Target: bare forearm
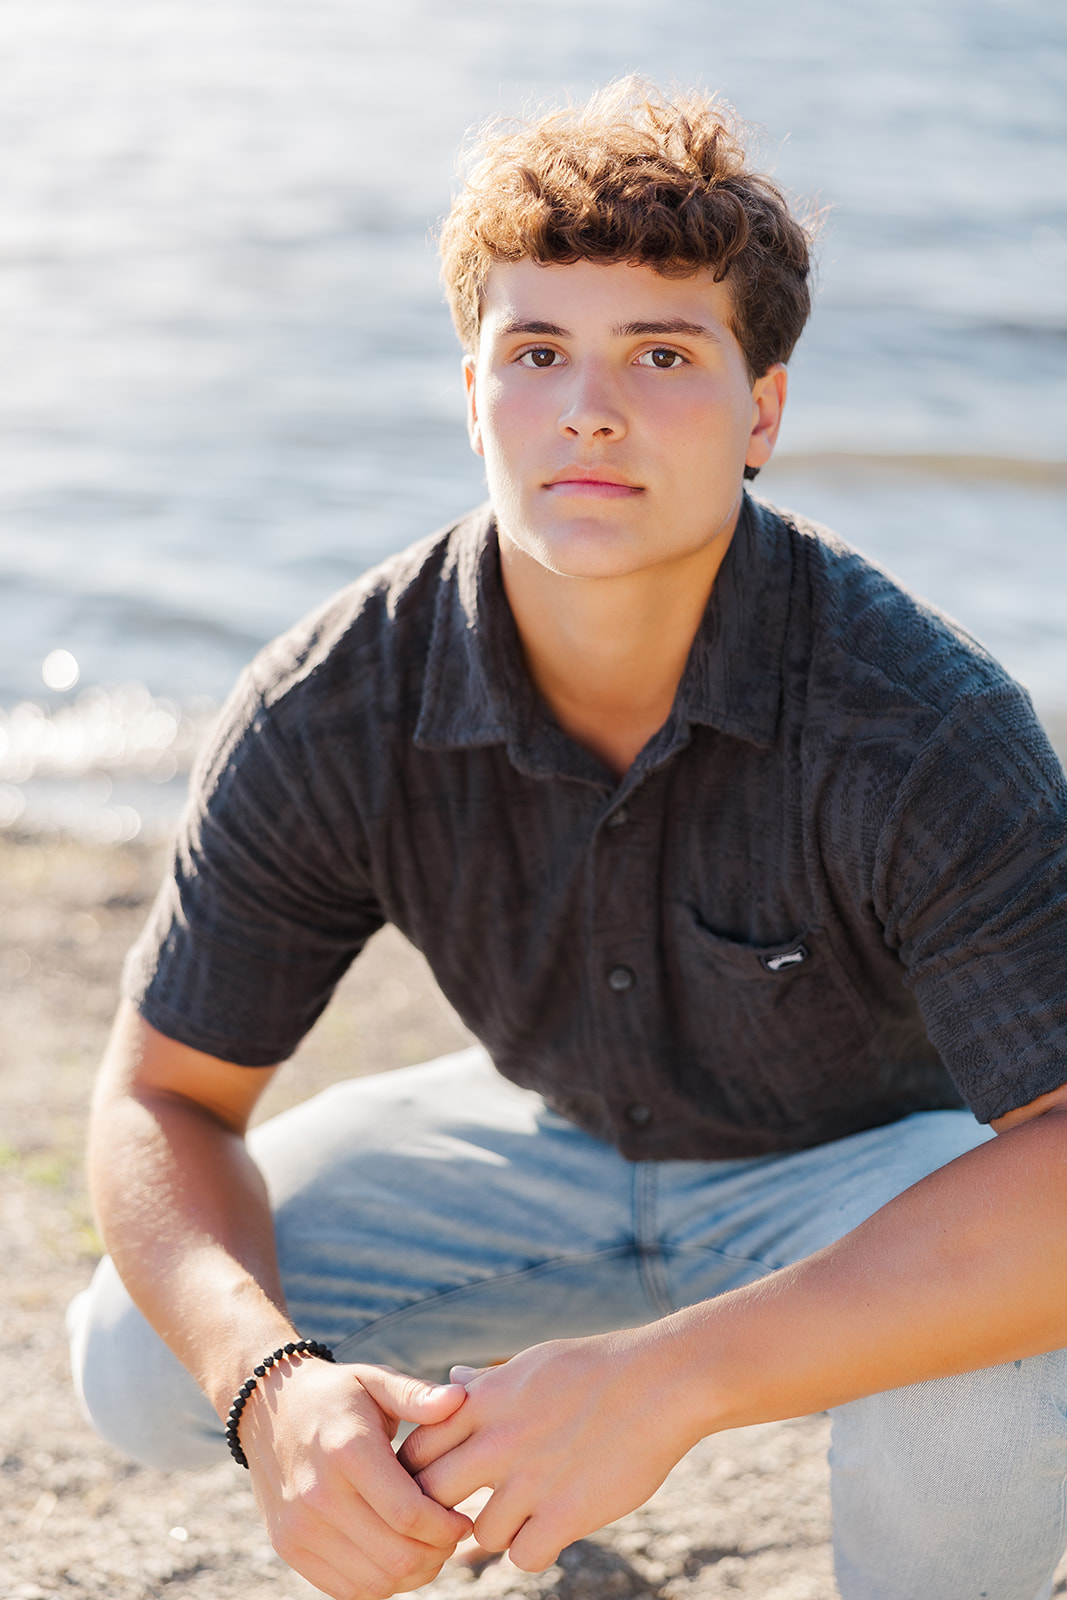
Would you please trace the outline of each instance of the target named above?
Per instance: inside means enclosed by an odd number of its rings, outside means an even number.
[[[104,1241],[136,1303],[207,1392],[220,1412],[226,1409],[238,1384],[264,1352],[293,1336],[278,1275],[271,1216],[263,1179],[245,1149],[243,1138],[208,1111],[165,1094],[126,1093],[104,1078],[94,1108],[90,1145],[90,1183]]]
[[[834,1245],[762,1282],[670,1317],[656,1327],[679,1406],[699,1421],[696,1434],[824,1409],[870,1393],[989,1366],[1067,1345],[1067,1228],[1067,1113],[1052,1112],[1001,1136],[925,1178]]]

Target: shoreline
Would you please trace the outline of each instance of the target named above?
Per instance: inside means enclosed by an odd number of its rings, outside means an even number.
[[[169,747],[162,754],[167,759],[162,771],[132,767],[117,773],[103,765],[81,764],[83,754],[70,732],[79,733],[77,707],[67,706],[52,714],[35,707],[36,716],[31,719],[45,752],[40,773],[31,765],[28,777],[11,777],[11,740],[8,745],[9,771],[0,763],[0,849],[10,845],[50,851],[70,845],[101,848],[132,846],[136,852],[157,852],[161,864],[183,807],[191,768],[214,723],[214,715],[185,728],[180,765]],[[1061,764],[1067,769],[1067,709],[1037,708],[1037,715]],[[64,733],[78,753],[67,770],[46,749],[50,742],[61,743]],[[4,713],[0,710],[0,742],[3,746]],[[23,759],[33,760],[32,754],[23,751]],[[50,738],[57,729],[61,739]]]

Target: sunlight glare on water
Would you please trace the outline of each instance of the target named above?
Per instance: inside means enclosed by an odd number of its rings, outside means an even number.
[[[41,673],[43,682],[47,688],[61,692],[68,691],[76,685],[80,674],[78,663],[72,653],[64,649],[56,649],[49,653],[42,664]]]

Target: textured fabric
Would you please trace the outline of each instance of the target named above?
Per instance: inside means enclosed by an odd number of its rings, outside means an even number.
[[[735,1162],[630,1163],[498,1077],[478,1049],[436,1063],[339,1085],[256,1129],[251,1144],[272,1196],[286,1301],[300,1331],[333,1344],[339,1360],[380,1362],[439,1380],[455,1360],[476,1366],[546,1339],[626,1327],[752,1282],[831,1243],[911,1184],[992,1136],[963,1111],[923,1114],[812,1150]],[[842,1406],[834,1414],[832,1465],[835,1553],[842,1600],[1034,1600],[1045,1594],[1064,1545],[1063,1498],[1067,1456],[1067,1354],[1063,1351],[963,1376],[908,1387]],[[96,1427],[125,1454],[159,1468],[210,1466],[227,1456],[220,1422],[194,1382],[132,1304],[107,1259],[69,1314],[75,1382]]]
[[[561,731],[531,687],[501,583],[494,525],[484,510],[381,566],[263,652],[235,691],[195,788],[170,879],[127,969],[128,992],[152,1025],[188,1045],[248,1066],[268,1065],[290,1054],[371,932],[391,920],[424,952],[445,993],[502,1073],[632,1159],[744,1157],[813,1145],[922,1110],[968,1104],[981,1121],[996,1117],[1067,1080],[1067,784],[1024,694],[973,640],[824,531],[747,498],[668,718],[620,782]]]

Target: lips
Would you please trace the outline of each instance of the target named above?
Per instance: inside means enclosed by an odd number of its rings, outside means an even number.
[[[596,469],[566,468],[544,483],[543,487],[548,491],[560,494],[594,495],[599,494],[614,496],[643,493],[643,487],[629,482],[617,474]]]

